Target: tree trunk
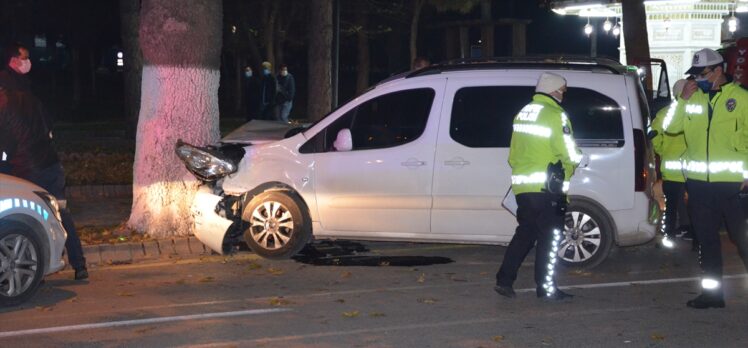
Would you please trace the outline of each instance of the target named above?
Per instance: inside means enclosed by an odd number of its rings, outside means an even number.
[[[211,0],[143,0],[141,9],[140,40],[144,59],[141,104],[136,141],[133,190],[133,204],[128,226],[136,231],[145,232],[154,237],[164,237],[177,235],[187,235],[192,232],[193,220],[190,213],[190,207],[198,183],[186,170],[175,154],[174,147],[178,138],[198,146],[214,142],[219,138],[218,117],[218,95],[220,54],[222,43],[222,2]]]
[[[412,67],[412,63],[418,55],[417,47],[418,33],[419,24],[420,16],[422,9],[425,3],[425,0],[413,0],[413,15],[411,23],[410,34],[410,55],[411,69]]]
[[[495,56],[494,51],[494,26],[492,22],[491,0],[482,0],[480,5],[481,9],[481,18],[483,22],[481,35],[482,41],[482,57],[491,57]]]
[[[140,0],[119,0],[120,18],[120,29],[123,46],[124,66],[124,114],[128,130],[127,134],[134,134],[137,125],[138,115],[140,107],[140,94],[142,74],[142,55],[138,36],[138,32],[140,20]]]
[[[638,60],[650,58],[650,52],[648,40],[648,33],[646,23],[646,14],[644,0],[628,0],[622,2],[622,25],[624,37],[624,45],[626,52],[626,64],[636,64]],[[645,88],[652,89],[651,71],[648,71],[646,75]]]
[[[623,10],[622,24],[627,63],[631,64],[637,59],[648,59],[650,55],[646,22],[646,14],[643,0],[628,0],[622,2],[622,12]]]
[[[368,88],[369,84],[370,66],[370,51],[368,34],[366,30],[368,26],[368,13],[363,10],[357,11],[357,21],[360,28],[357,32],[357,59],[358,63],[357,72],[357,77],[356,92],[359,94]]]
[[[312,120],[318,120],[330,111],[332,100],[331,80],[332,44],[332,0],[310,0],[309,26],[308,37],[309,44],[308,53],[309,75],[308,82],[308,117]]]
[[[265,47],[265,55],[264,60],[268,61],[272,64],[274,69],[276,64],[277,64],[275,54],[275,41],[276,23],[278,19],[279,8],[280,2],[276,0],[271,0],[269,9],[268,9],[264,28],[263,29],[263,39]]]

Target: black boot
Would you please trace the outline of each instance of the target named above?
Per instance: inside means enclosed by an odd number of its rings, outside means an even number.
[[[725,304],[722,293],[716,294],[706,293],[702,293],[702,294],[691,300],[686,303],[688,307],[697,309],[718,308],[724,308]]]
[[[84,265],[84,267],[76,269],[75,272],[74,279],[77,280],[84,280],[89,278],[89,275],[87,271],[87,269]]]
[[[575,296],[564,292],[557,288],[556,288],[550,293],[544,290],[540,289],[536,291],[536,294],[539,299],[550,302],[562,302],[570,300]]]
[[[511,298],[515,298],[516,294],[512,287],[513,286],[507,286],[497,285],[493,288],[497,293],[505,297]]]

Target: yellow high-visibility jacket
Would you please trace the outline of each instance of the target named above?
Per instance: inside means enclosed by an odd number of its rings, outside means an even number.
[[[722,86],[710,100],[709,94],[698,90],[687,100],[679,100],[675,112],[663,120],[663,129],[670,134],[684,133],[687,148],[683,158],[687,179],[711,182],[742,182],[748,175],[746,171],[748,160],[748,90],[735,83],[729,83]]]
[[[677,109],[677,103],[675,100],[671,105],[660,110],[657,114],[652,124],[652,129],[657,131],[657,135],[652,139],[654,150],[660,157],[660,170],[664,181],[685,182],[685,177],[682,170],[682,165],[681,158],[685,152],[686,148],[685,138],[683,133],[673,134],[666,134],[663,128],[663,120],[667,117],[672,117],[672,115]]]
[[[570,121],[562,108],[555,99],[545,94],[538,93],[533,96],[532,102],[524,107],[514,118],[512,136],[510,146],[509,163],[512,169],[512,189],[515,194],[534,192],[542,192],[547,179],[547,168],[549,164],[554,163],[560,160],[564,169],[564,191],[568,190],[568,183],[576,167],[582,158],[574,140]]]

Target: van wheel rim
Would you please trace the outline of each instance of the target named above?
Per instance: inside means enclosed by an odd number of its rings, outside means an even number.
[[[293,234],[294,224],[293,217],[287,207],[279,202],[273,201],[266,201],[254,209],[251,216],[250,223],[250,233],[253,239],[258,245],[267,250],[276,250],[285,246],[290,240]]]
[[[15,297],[20,295],[27,291],[32,285],[37,277],[38,260],[38,254],[36,248],[29,238],[25,236],[17,234],[11,234],[0,239],[0,295],[7,297]]]
[[[579,263],[584,262],[592,258],[598,251],[600,247],[602,239],[602,234],[598,223],[589,215],[582,212],[573,211],[566,213],[565,220],[564,237],[559,245],[558,256],[567,262],[574,263]]]

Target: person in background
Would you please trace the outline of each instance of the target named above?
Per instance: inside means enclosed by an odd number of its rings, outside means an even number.
[[[730,82],[725,72],[724,60],[720,54],[713,50],[705,48],[696,52],[692,60],[692,67],[685,73],[696,76],[695,80],[686,82],[674,113],[663,120],[663,129],[670,134],[684,133],[686,147],[685,155],[686,187],[689,197],[690,217],[700,248],[699,254],[702,271],[701,294],[686,303],[691,309],[725,308],[724,291],[722,287],[723,263],[721,248],[720,227],[724,221],[730,240],[734,243],[747,271],[748,269],[748,237],[745,218],[738,193],[748,185],[748,108],[748,90],[738,83]]]
[[[279,74],[277,78],[278,84],[278,101],[280,109],[279,112],[279,120],[288,124],[291,110],[293,106],[293,102],[295,95],[295,81],[293,75],[288,72],[288,66],[285,64],[281,65]]]
[[[266,61],[261,64],[262,70],[262,75],[260,78],[260,95],[259,112],[261,119],[268,120],[275,120],[276,104],[277,82],[276,78],[272,75],[272,64]]]
[[[427,67],[431,65],[430,61],[426,58],[422,56],[417,56],[414,60],[412,64],[412,70],[418,70]]]
[[[246,110],[246,121],[248,122],[259,117],[260,113],[260,101],[261,97],[259,77],[255,76],[251,67],[246,65],[243,74],[244,97]]]
[[[538,80],[533,98],[514,118],[509,157],[509,163],[512,169],[511,188],[516,197],[518,227],[507,249],[501,266],[496,276],[495,292],[510,299],[516,296],[513,287],[520,266],[532,248],[536,248],[535,269],[536,294],[538,298],[549,301],[561,301],[569,299],[573,296],[559,290],[555,281],[555,271],[559,244],[564,226],[564,220],[567,202],[568,183],[576,168],[583,159],[573,137],[571,123],[560,104],[567,89],[567,83],[563,76],[547,72],[542,74]]]
[[[47,117],[39,100],[31,93],[24,75],[30,71],[30,62],[28,62],[28,49],[19,45],[12,45],[6,51],[9,58],[4,63],[10,68],[0,78],[1,99],[0,112],[0,155],[7,163],[6,170],[12,175],[29,181],[45,189],[57,199],[60,204],[61,222],[67,233],[65,245],[69,262],[75,271],[74,280],[83,280],[89,277],[81,243],[71,215],[66,207],[64,171],[52,142],[52,135]]]
[[[680,79],[674,84],[673,89],[675,100],[670,106],[662,109],[658,112],[652,124],[653,137],[652,142],[655,151],[660,157],[660,172],[662,176],[662,186],[665,202],[661,227],[662,239],[657,245],[667,249],[675,247],[674,240],[678,230],[691,230],[685,199],[685,177],[682,170],[682,157],[686,149],[685,139],[683,133],[675,134],[666,134],[662,128],[664,119],[671,116],[676,111],[677,101],[686,83],[686,79]]]

